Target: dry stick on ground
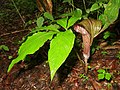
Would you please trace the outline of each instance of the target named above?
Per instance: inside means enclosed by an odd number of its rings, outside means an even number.
[[[0,37],[6,36],[12,34],[14,34],[27,31],[32,31],[28,29],[23,29],[25,30],[19,30],[8,33],[3,33],[5,34],[0,35]]]
[[[74,49],[78,59],[82,65],[83,63],[84,65],[84,61],[80,58],[80,56],[77,51],[78,50]]]
[[[17,12],[19,15],[23,23],[25,24],[25,21],[22,17],[22,16],[19,11],[14,1],[15,0],[11,0],[14,6],[17,11]]]

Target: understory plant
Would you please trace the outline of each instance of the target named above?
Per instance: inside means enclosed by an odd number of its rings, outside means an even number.
[[[81,9],[77,8],[74,7],[71,12],[63,15],[61,19],[55,19],[52,15],[47,12],[44,13],[44,15],[38,18],[36,24],[37,24],[36,28],[33,29],[31,33],[32,33],[32,35],[27,37],[27,39],[23,42],[18,51],[18,57],[14,59],[13,59],[8,68],[8,72],[10,72],[10,71],[14,65],[20,61],[24,61],[25,57],[30,54],[33,54],[41,48],[45,43],[45,42],[50,41],[50,47],[48,51],[48,59],[50,70],[51,80],[52,80],[56,72],[59,68],[65,61],[72,49],[74,45],[75,35],[72,30],[72,26],[78,21],[79,21],[83,18],[88,18],[89,15],[88,14],[93,13],[98,10],[99,12],[100,8],[104,8],[104,10],[99,16],[97,19],[102,21],[102,25],[103,25],[102,29],[98,32],[97,33],[95,37],[105,30],[108,26],[116,20],[118,16],[120,5],[120,1],[118,0],[110,0],[107,5],[102,2],[97,2],[93,4],[89,10],[89,13],[87,10],[86,14],[82,14],[83,11]],[[44,24],[46,18],[48,22],[49,20],[50,22],[49,26]],[[68,1],[74,1],[72,0],[63,0],[69,3]],[[93,28],[96,28],[94,25]],[[88,15],[87,17],[84,16]],[[103,7],[104,6],[106,7]]]
[[[112,75],[108,72],[106,71],[108,70],[100,69],[98,71],[97,69],[98,75],[98,79],[101,80],[105,79],[109,81],[112,77]]]

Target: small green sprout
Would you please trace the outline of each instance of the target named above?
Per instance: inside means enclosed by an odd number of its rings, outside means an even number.
[[[82,81],[87,81],[89,79],[86,75],[82,74],[80,74],[80,78],[81,78],[85,79]]]
[[[109,53],[106,51],[102,51],[101,54],[103,55],[107,55]]]
[[[9,51],[9,50],[8,46],[4,45],[0,45],[0,50]]]
[[[92,66],[88,65],[88,69],[91,69],[91,67]]]
[[[119,60],[120,58],[120,50],[116,56]]]
[[[98,79],[101,80],[105,79],[109,81],[111,78],[111,74],[107,72],[107,71],[103,69],[99,69],[98,71],[97,69],[98,75]]]
[[[112,88],[112,84],[110,83],[107,84],[108,90],[111,86]]]
[[[106,39],[110,37],[111,33],[108,31],[106,31],[103,36],[104,39]]]
[[[14,57],[10,55],[9,57],[8,55],[8,59],[12,59]]]

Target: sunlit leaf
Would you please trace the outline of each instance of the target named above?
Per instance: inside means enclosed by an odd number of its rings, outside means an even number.
[[[98,74],[98,78],[99,80],[104,79],[104,74]]]
[[[100,69],[96,71],[99,73],[105,73],[105,70],[104,69]]]
[[[111,78],[111,74],[110,73],[106,73],[105,75],[105,79],[110,80]]]
[[[39,48],[43,46],[45,42],[49,39],[52,39],[52,36],[56,33],[54,32],[39,32],[37,33],[36,33],[29,37],[27,39],[20,47],[18,53],[18,57],[16,59],[12,60],[11,64],[9,65],[8,72],[10,71],[14,64],[18,63],[19,61],[24,60],[24,59],[26,56],[26,55],[35,53]]]
[[[58,69],[64,62],[68,56],[72,49],[74,44],[75,35],[73,34],[71,30],[66,30],[68,31],[58,33],[56,37],[52,40],[50,44],[50,48],[48,54],[48,59],[50,68],[51,76],[51,80],[52,80],[55,74]]]

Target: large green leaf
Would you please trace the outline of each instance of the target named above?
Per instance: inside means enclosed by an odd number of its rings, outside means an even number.
[[[105,75],[105,79],[110,80],[111,78],[111,74],[110,73],[106,73]]]
[[[48,54],[48,59],[50,68],[51,76],[51,80],[52,80],[55,74],[58,69],[64,62],[68,56],[72,49],[74,44],[75,35],[73,34],[71,30],[66,30],[68,31],[58,33],[56,37],[52,40],[50,44],[50,48]]]
[[[36,33],[29,37],[27,39],[20,47],[18,53],[18,57],[12,61],[10,65],[9,64],[8,73],[10,71],[14,64],[20,62],[18,61],[24,60],[24,59],[26,55],[35,53],[39,48],[43,46],[45,42],[49,39],[52,39],[52,36],[56,33],[54,32],[39,32],[37,33]]]
[[[104,14],[100,15],[99,19],[104,23],[105,22],[103,29],[105,29],[117,19],[119,12],[120,5],[118,4],[120,4],[120,0],[110,0],[107,5],[105,9]]]

